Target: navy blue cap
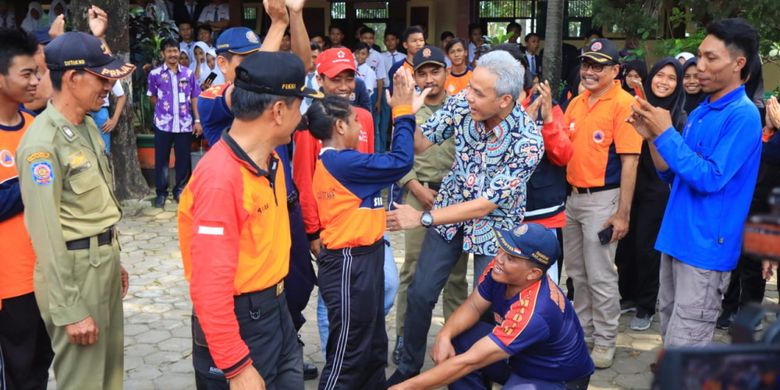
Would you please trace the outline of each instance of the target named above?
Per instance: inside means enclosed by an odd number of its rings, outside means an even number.
[[[426,45],[414,55],[412,63],[415,71],[424,65],[429,64],[433,64],[441,66],[446,68],[446,64],[445,55],[443,51],[437,47],[428,45]]]
[[[247,27],[235,27],[224,30],[217,39],[215,48],[216,54],[221,54],[227,52],[234,54],[248,54],[256,51],[260,49],[260,40],[256,33]]]
[[[112,79],[121,79],[133,72],[135,66],[126,62],[120,58],[113,57],[105,53],[105,48],[100,40],[89,34],[81,32],[67,32],[51,41],[44,49],[46,65],[50,70],[63,71],[74,69],[87,71],[103,78]]]
[[[583,54],[578,57],[581,59],[589,59],[597,63],[606,65],[609,64],[619,64],[619,53],[617,48],[614,43],[607,39],[596,39],[589,44],[584,50]]]
[[[247,56],[236,69],[235,87],[259,93],[286,96],[311,97],[319,100],[325,96],[320,92],[305,87],[306,70],[302,61],[292,53],[282,52],[268,52],[258,51]]]
[[[494,229],[495,236],[499,247],[512,256],[524,258],[536,264],[542,269],[547,270],[551,265],[557,261],[560,256],[560,250],[559,243],[554,233],[542,225],[535,223],[525,223],[512,230],[508,230]]]
[[[44,46],[48,44],[52,39],[50,35],[49,34],[49,28],[40,28],[35,30],[34,30],[32,34],[36,40],[37,43]]]

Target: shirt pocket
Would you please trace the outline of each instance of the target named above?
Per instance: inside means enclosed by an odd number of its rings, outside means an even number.
[[[70,207],[78,210],[84,213],[89,213],[97,211],[104,207],[108,198],[106,192],[103,179],[95,166],[86,170],[72,175],[68,179],[69,184],[74,196],[73,202],[69,204]]]

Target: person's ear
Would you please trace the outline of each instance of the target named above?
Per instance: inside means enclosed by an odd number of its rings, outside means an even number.
[[[741,71],[746,65],[747,67],[747,58],[743,56],[738,56],[736,59],[736,68],[733,70],[737,73],[741,73]],[[744,81],[747,82],[747,80]]]
[[[229,73],[227,72],[229,65],[229,61],[224,57],[220,55],[218,55],[216,59],[217,64],[221,72],[224,74]]]
[[[273,118],[274,122],[277,126],[281,126],[284,121],[284,116],[288,108],[286,104],[283,100],[278,100],[272,105]]]
[[[335,126],[336,124],[336,131],[341,135],[345,135],[347,131],[348,127],[348,125],[345,120],[340,119],[336,119]]]
[[[512,96],[507,94],[500,97],[500,101],[499,106],[502,110],[509,107],[515,103],[514,98],[513,100]]]

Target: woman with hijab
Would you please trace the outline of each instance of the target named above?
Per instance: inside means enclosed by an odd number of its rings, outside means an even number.
[[[695,58],[695,55],[689,52],[679,52],[675,57],[678,61],[680,64],[684,64],[688,61],[693,58]]]
[[[57,16],[64,14],[67,18],[67,6],[64,0],[53,0],[49,8],[48,19],[49,24],[53,23]]]
[[[643,141],[637,172],[636,185],[629,223],[629,232],[618,244],[616,256],[616,264],[618,268],[622,312],[635,311],[635,315],[630,324],[631,330],[642,331],[650,327],[654,315],[659,285],[659,267],[661,254],[654,247],[670,192],[669,186],[662,182],[658,176],[646,141]],[[682,67],[675,58],[667,57],[657,62],[652,68],[643,85],[649,103],[654,106],[664,108],[670,112],[673,126],[680,132],[685,125],[687,116],[683,109],[685,98]]]
[[[645,61],[642,59],[636,59],[634,60],[626,61],[621,68],[621,80],[623,89],[633,95],[635,94],[632,86],[634,82],[644,83],[647,78],[647,67]]]
[[[221,72],[216,63],[216,54],[213,48],[210,48],[205,42],[200,41],[196,42],[193,51],[195,57],[190,66],[194,70],[194,74],[202,90],[208,89],[212,85],[216,85],[224,83],[224,77]],[[216,74],[216,78],[207,84],[206,81],[212,72]],[[209,61],[209,57],[213,57],[213,61]]]
[[[684,111],[689,114],[702,103],[706,96],[702,91],[697,76],[697,58],[694,57],[687,60],[683,66],[683,85],[685,96]]]
[[[27,33],[32,33],[42,27],[47,27],[43,18],[44,13],[43,9],[40,3],[36,1],[31,1],[28,6],[28,11],[20,27]]]

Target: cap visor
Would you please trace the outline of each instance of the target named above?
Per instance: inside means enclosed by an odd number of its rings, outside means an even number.
[[[421,63],[414,66],[414,70],[416,71],[417,70],[423,66],[430,64],[437,65],[441,66],[446,68],[446,64],[442,62],[434,60],[428,60],[421,62]]]
[[[304,97],[305,98],[320,99],[324,99],[325,95],[320,91],[308,88],[304,88],[301,92],[300,96]]]
[[[85,68],[85,70],[96,75],[96,76],[108,79],[121,79],[126,77],[132,73],[135,69],[135,65],[129,63],[125,63],[121,58],[114,58],[114,60],[108,64],[100,67]]]
[[[614,63],[612,58],[602,53],[592,52],[588,52],[579,56],[580,59],[584,59],[586,58],[594,61],[600,64],[607,64]]]
[[[227,52],[232,53],[230,54],[244,55],[253,53],[259,50],[260,49],[260,45],[250,45],[252,46],[247,46],[239,48],[234,49],[216,50],[216,54],[221,54]]]

